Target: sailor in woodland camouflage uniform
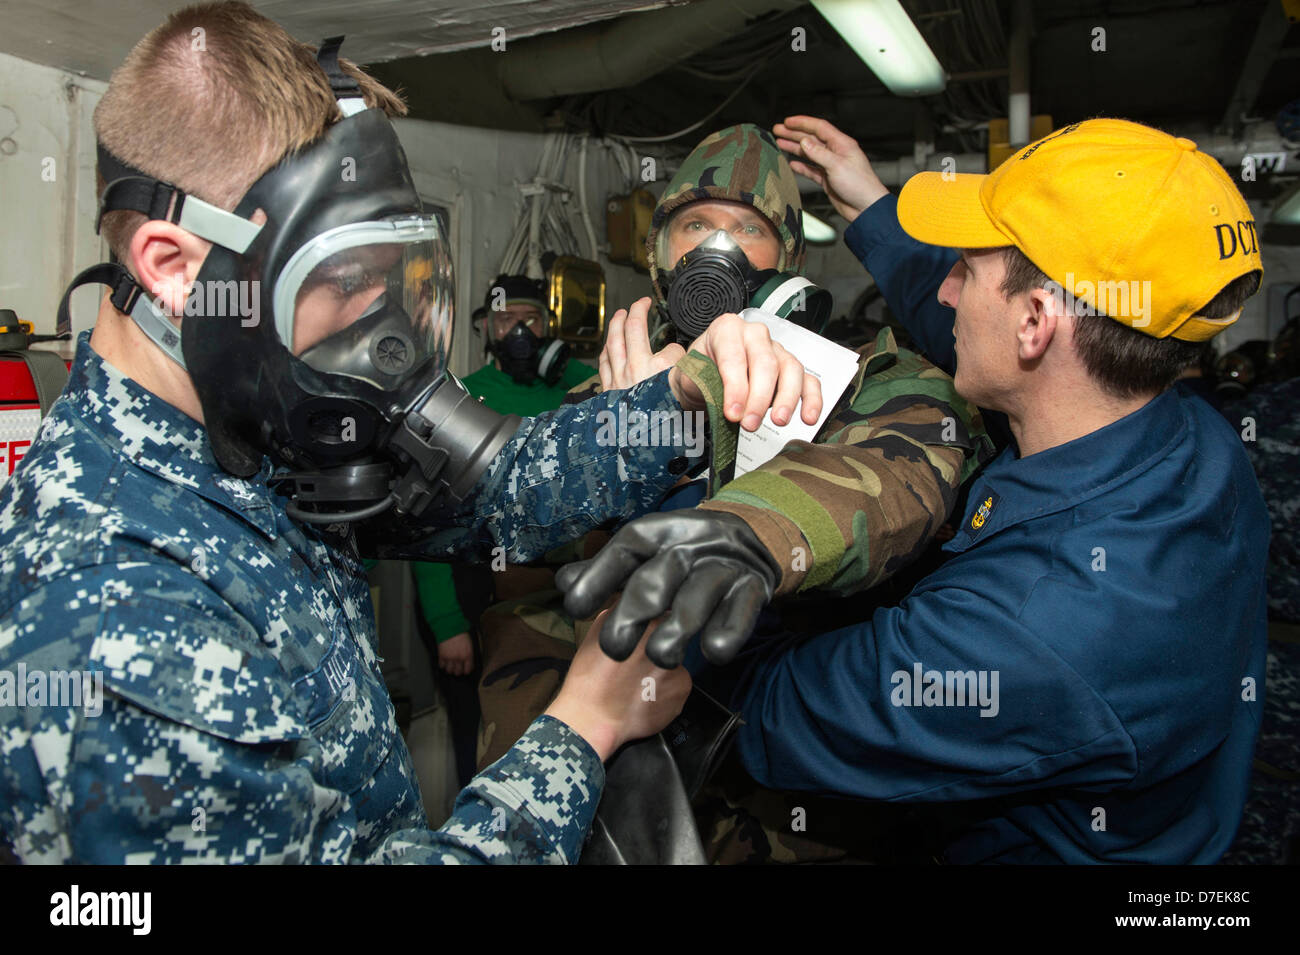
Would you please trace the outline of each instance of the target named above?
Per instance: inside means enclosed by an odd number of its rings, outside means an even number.
[[[774,459],[719,489],[702,508],[731,512],[745,519],[772,553],[792,556],[783,568],[776,596],[824,587],[838,593],[852,593],[874,586],[917,557],[955,503],[955,489],[993,452],[976,407],[956,395],[949,376],[918,355],[898,346],[887,329],[872,343],[860,349],[859,373],[813,442],[793,441]],[[802,270],[805,253],[800,197],[793,172],[770,132],[749,123],[718,131],[701,142],[680,167],[657,206],[647,240],[654,298],[663,303],[659,234],[678,209],[700,199],[724,199],[749,204],[770,220],[781,241],[784,267]],[[680,367],[700,383],[707,372],[706,364],[688,357]]]
[[[80,338],[70,380],[23,464],[0,491],[0,855],[23,862],[568,862],[577,857],[604,784],[602,760],[626,738],[656,732],[682,704],[686,676],[644,666],[615,670],[589,655],[573,705],[535,719],[507,754],[464,789],[447,824],[429,831],[414,774],[375,655],[374,616],[356,542],[377,534],[290,519],[286,497],[271,487],[285,467],[265,455],[256,473],[238,478],[220,465],[213,429],[228,423],[207,415],[207,426],[101,356],[105,347],[134,374],[161,360],[141,320],[104,296],[94,335]],[[660,374],[633,388],[521,423],[451,518],[370,544],[375,556],[485,558],[494,545],[525,561],[596,526],[654,508],[682,469],[684,446],[630,447],[601,442],[597,417],[631,408],[681,411],[671,375]],[[178,12],[133,51],[134,70],[208,68],[189,41],[194,27],[205,27],[208,49],[220,49],[232,83],[260,69],[272,50],[247,38],[260,35],[293,63],[294,77],[329,107],[341,73],[336,62],[328,82],[300,65],[313,54],[245,4],[221,3]],[[645,672],[657,678],[662,705],[580,733],[586,700]],[[184,216],[179,227],[153,213],[134,235],[176,241],[183,268],[208,267],[219,248],[194,244]],[[325,143],[338,128],[387,130],[381,111],[371,108],[326,120]],[[358,164],[359,184],[386,163],[405,172],[405,158],[388,153]],[[183,193],[177,202],[207,210],[208,221],[238,217]],[[315,143],[257,179],[311,159]],[[365,97],[392,96],[341,60],[365,84]],[[241,360],[227,362],[232,383],[241,371]],[[130,252],[136,270],[151,260]],[[779,389],[802,378],[783,374]]]
[[[862,350],[858,375],[813,442],[795,441],[768,463],[717,489],[699,508],[740,518],[781,566],[773,596],[787,597],[817,589],[844,596],[874,587],[919,557],[954,506],[960,486],[994,451],[976,408],[956,395],[950,377],[916,354],[898,347],[888,329]],[[770,133],[750,124],[720,130],[703,140],[683,163],[656,208],[647,242],[655,301],[664,304],[660,234],[674,213],[695,200],[725,200],[750,205],[768,220],[780,239],[782,268],[802,269],[804,250],[800,199],[793,173]],[[567,656],[587,628],[569,622],[558,591],[547,591],[492,609],[483,617],[485,675],[481,687],[485,738],[479,750],[484,765],[502,752],[504,741],[543,709],[562,679]],[[715,819],[725,794],[713,792],[710,817],[701,828],[715,858],[738,859],[724,848],[735,840],[728,819]],[[688,355],[679,366],[709,393],[706,367]],[[597,548],[580,543],[570,557],[590,558]],[[798,858],[824,855],[826,850],[817,846],[797,850]],[[599,381],[574,390],[584,396],[600,391]],[[761,830],[764,824],[749,820],[736,825]],[[716,443],[712,470],[719,471]],[[774,792],[758,798],[780,799]]]

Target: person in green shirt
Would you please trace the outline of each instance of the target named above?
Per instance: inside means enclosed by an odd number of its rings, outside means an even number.
[[[500,413],[530,417],[560,407],[567,391],[597,374],[596,369],[568,357],[568,345],[546,335],[548,308],[542,282],[522,275],[499,275],[487,292],[483,306],[474,312],[475,324],[481,324],[490,361],[462,381],[469,392]],[[412,563],[422,619],[437,646],[438,666],[448,678],[439,681],[448,702],[459,774],[466,782],[474,773],[478,717],[476,658],[471,621],[483,607],[462,607],[450,563]]]

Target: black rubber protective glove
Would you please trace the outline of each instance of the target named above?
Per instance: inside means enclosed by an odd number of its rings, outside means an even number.
[[[604,624],[600,637],[601,648],[614,660],[625,660],[636,647],[648,623],[666,612],[670,613],[647,642],[646,655],[659,667],[671,668],[681,664],[687,643],[694,634],[702,632],[701,647],[706,658],[716,664],[730,663],[750,636],[760,612],[773,594],[780,575],[780,566],[743,520],[730,513],[702,510],[679,510],[640,517],[621,528],[594,558],[566,565],[556,573],[557,587],[565,593],[565,611],[575,618],[594,615],[614,593],[622,589],[623,595]]]

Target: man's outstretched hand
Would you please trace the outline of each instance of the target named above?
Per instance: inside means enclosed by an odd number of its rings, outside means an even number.
[[[593,614],[619,589],[624,592],[600,632],[600,647],[615,660],[625,660],[641,639],[649,622],[667,613],[646,643],[646,656],[660,667],[671,668],[681,664],[687,643],[695,633],[701,633],[701,648],[708,661],[722,665],[732,660],[751,634],[759,614],[775,590],[781,571],[776,561],[743,520],[724,511],[680,510],[648,515],[626,524],[594,558],[563,566],[556,575],[557,587],[565,593],[565,611],[578,619]]]
[[[788,117],[773,128],[779,148],[791,154],[791,167],[793,171],[810,179],[823,188],[838,213],[851,224],[868,206],[889,193],[856,141],[826,120],[808,116],[797,115]]]
[[[673,366],[686,355],[686,349],[674,342],[657,352],[652,351],[649,335],[648,316],[651,301],[650,297],[643,297],[632,304],[629,309],[618,309],[611,318],[607,327],[605,344],[598,357],[598,368],[602,390],[626,389]]]

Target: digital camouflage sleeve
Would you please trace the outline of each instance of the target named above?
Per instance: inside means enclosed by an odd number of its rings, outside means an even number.
[[[441,829],[429,828],[414,770],[381,672],[369,586],[357,555],[324,530],[292,521],[271,484],[269,462],[252,478],[240,479],[220,470],[202,426],[102,361],[82,335],[68,382],[26,458],[0,490],[0,862],[569,862],[577,859],[604,785],[604,769],[595,751],[566,725],[548,717],[533,719],[504,757],[471,781]],[[617,518],[675,480],[661,473],[677,448],[626,450],[601,446],[589,419],[593,409],[628,399],[667,403],[671,396],[662,378],[552,419],[530,419],[469,504],[449,548],[473,548],[492,538],[544,550],[575,526]]]
[[[601,422],[619,419],[620,415],[681,411],[664,371],[627,389],[605,393],[580,405],[569,404],[525,420],[491,463],[457,513],[426,517],[416,526],[378,521],[359,541],[366,556],[402,559],[458,559],[487,562],[499,546],[511,563],[526,563],[595,529],[651,512],[691,462],[682,434],[674,431],[671,441],[637,444],[608,440]]]

